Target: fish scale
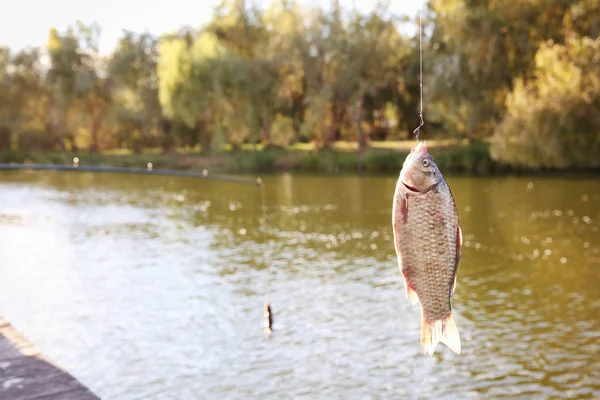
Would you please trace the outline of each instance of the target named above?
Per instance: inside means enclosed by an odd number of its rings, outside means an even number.
[[[454,279],[454,268],[448,268],[448,264],[454,266],[456,255],[456,246],[449,246],[448,243],[456,243],[456,226],[458,218],[455,210],[448,206],[448,201],[439,191],[450,190],[445,183],[440,183],[437,190],[433,190],[421,196],[409,196],[408,203],[408,216],[407,223],[402,226],[401,233],[404,240],[400,242],[403,264],[403,272],[408,278],[411,286],[413,286],[422,306],[425,319],[430,320],[442,319],[448,316],[451,311],[450,296],[451,287]],[[439,224],[440,218],[437,213],[442,214],[451,223]],[[414,247],[413,243],[419,243],[418,247]]]

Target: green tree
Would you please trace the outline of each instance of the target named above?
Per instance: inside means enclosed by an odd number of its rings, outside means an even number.
[[[0,50],[0,129],[2,137],[0,147],[10,147],[14,139],[24,147],[52,147],[53,143],[47,132],[51,124],[49,111],[52,104],[51,95],[44,85],[43,79],[41,74],[39,49],[24,49],[12,57],[8,49]]]
[[[80,124],[87,124],[91,137],[91,143],[90,150],[97,150],[99,143],[99,133],[102,126],[102,122],[107,113],[110,92],[105,81],[101,78],[102,60],[98,53],[98,41],[100,33],[100,27],[96,24],[87,26],[78,21],[76,29],[69,27],[65,33],[61,35],[54,27],[50,32],[47,48],[50,58],[51,66],[47,74],[47,81],[53,96],[52,127],[51,131],[64,149],[66,138],[75,147],[75,135]]]
[[[118,141],[140,152],[143,146],[158,144],[162,145],[164,151],[168,151],[175,143],[170,133],[164,130],[165,122],[158,96],[158,89],[159,83],[157,73],[158,47],[157,39],[148,33],[137,34],[133,32],[126,32],[120,40],[108,63],[108,76],[114,85],[112,111],[117,127]]]
[[[159,80],[159,100],[165,116],[171,120],[178,129],[179,134],[195,134],[205,149],[211,148],[213,140],[211,130],[219,130],[225,105],[217,100],[218,93],[221,89],[217,78],[219,71],[218,58],[223,56],[226,51],[219,43],[215,35],[209,32],[204,32],[199,34],[195,40],[191,38],[169,37],[163,38],[160,43],[160,51],[157,66],[157,73]]]
[[[367,145],[367,136],[363,128],[364,122],[372,129],[384,130],[388,116],[385,111],[389,105],[395,104],[397,108],[396,119],[399,123],[397,127],[410,133],[408,121],[416,120],[418,95],[417,74],[409,75],[407,70],[408,58],[415,52],[406,39],[402,38],[396,27],[396,18],[389,13],[389,2],[380,2],[368,16],[354,13],[347,28],[348,32],[347,37],[348,58],[345,73],[341,75],[338,85],[341,100],[347,104],[348,112],[355,124],[359,148],[364,149]],[[413,87],[407,82],[414,82]]]
[[[600,151],[600,62],[600,38],[593,39],[575,36],[568,39],[565,44],[555,44],[550,41],[542,45],[536,56],[536,67],[534,71],[534,78],[526,82],[517,78],[514,91],[507,97],[507,114],[496,130],[492,146],[492,156],[504,162],[535,167],[545,167],[600,166],[598,155]]]
[[[237,145],[247,137],[256,142],[259,136],[265,145],[271,144],[271,128],[280,104],[279,93],[279,85],[280,81],[279,66],[282,56],[273,52],[270,43],[271,36],[263,15],[256,7],[249,7],[244,0],[225,0],[217,8],[213,19],[206,29],[213,33],[226,51],[217,61],[217,84],[215,92],[219,101],[225,105],[223,110],[227,116],[222,125],[233,144]]]
[[[305,101],[308,83],[303,66],[303,53],[308,52],[305,39],[306,29],[303,22],[306,12],[296,1],[281,0],[271,4],[264,13],[263,20],[269,35],[266,52],[274,59],[274,63],[279,75],[278,90],[279,101],[278,106],[278,113],[285,118],[289,118],[292,131],[291,142],[305,141],[307,137],[302,137],[301,131],[305,121],[306,106]]]
[[[436,57],[431,61],[436,67],[429,81],[433,83],[434,91],[431,96],[437,100],[440,115],[445,115],[447,128],[460,133],[469,138],[476,139],[491,136],[496,123],[501,120],[505,112],[504,98],[511,90],[515,77],[530,78],[535,64],[534,58],[538,47],[548,38],[561,42],[564,37],[561,25],[562,20],[572,1],[562,0],[529,0],[516,2],[508,0],[493,1],[445,0],[431,0],[429,4],[434,20],[434,29],[432,35],[432,46]]]

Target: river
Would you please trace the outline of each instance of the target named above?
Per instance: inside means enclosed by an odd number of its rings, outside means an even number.
[[[49,357],[104,399],[241,399],[316,398],[376,399],[600,398],[600,181],[592,178],[447,178],[458,206],[464,241],[457,288],[452,303],[462,342],[460,357],[441,344],[432,358],[423,357],[420,347],[420,309],[407,301],[393,248],[390,213],[395,177],[324,177],[285,175],[265,177],[264,195],[256,185],[196,179],[104,173],[24,172],[0,172],[0,313]],[[263,305],[268,294],[274,314],[273,334],[268,338],[263,331]]]

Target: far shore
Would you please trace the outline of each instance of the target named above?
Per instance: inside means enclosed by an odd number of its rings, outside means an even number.
[[[161,149],[146,149],[138,153],[125,149],[102,150],[98,152],[80,151],[25,151],[9,149],[0,150],[0,163],[72,164],[76,156],[81,165],[136,168],[146,168],[150,162],[154,169],[160,169],[184,171],[200,171],[207,169],[214,173],[243,174],[256,174],[294,172],[329,175],[340,174],[397,175],[407,155],[416,141],[401,141],[371,142],[366,150],[359,151],[355,142],[337,142],[328,150],[315,150],[315,146],[309,143],[305,143],[284,147],[272,147],[264,150],[260,145],[243,145],[238,149],[233,150],[227,146],[219,150],[202,151],[198,148],[180,148],[165,152]],[[491,157],[488,144],[448,140],[438,141],[432,140],[426,142],[442,173],[475,176],[528,174],[599,173],[600,169],[531,169],[499,163]]]

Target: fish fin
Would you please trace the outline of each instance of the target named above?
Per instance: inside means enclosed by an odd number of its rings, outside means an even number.
[[[457,244],[456,261],[454,273],[454,278],[451,290],[451,295],[453,295],[457,285],[457,277],[458,265],[461,255],[461,249],[463,241],[461,228],[458,225],[457,230]]]
[[[402,193],[402,191],[397,189],[394,195],[393,210],[392,209],[393,217],[394,228],[396,231],[398,222],[407,223],[408,207],[407,198],[405,193]]]
[[[455,272],[454,277],[454,278],[451,290],[451,297],[454,293],[457,285],[457,275]]]
[[[440,341],[448,347],[456,354],[460,354],[461,346],[460,336],[452,314],[451,312],[445,319],[443,319],[432,321],[427,321],[424,317],[422,311],[421,342],[422,350],[425,355],[431,356],[435,351],[436,346]]]
[[[405,281],[405,288],[407,297],[409,301],[413,306],[417,304],[419,301],[418,295],[416,293],[407,283],[406,285],[406,279]]]
[[[400,242],[399,244],[400,237],[398,233],[399,229],[399,224],[405,224],[407,220],[407,204],[405,195],[397,189],[394,195],[393,205],[392,212],[393,234],[394,244],[395,250],[399,258],[400,269],[402,269],[401,263],[400,252]]]
[[[419,300],[418,296],[411,286],[410,287],[403,273],[402,275],[404,282],[406,295],[409,301],[413,306],[416,305]],[[401,271],[401,273],[403,269],[402,258],[400,253],[398,253],[398,264]]]
[[[403,271],[402,257],[400,252],[399,251],[397,256],[399,268],[402,273],[403,281],[404,279],[405,291],[406,295],[409,301],[413,306],[416,305],[418,301],[419,301],[418,296],[411,286],[408,283]]]
[[[406,196],[402,196],[400,200],[400,213],[402,217],[402,222],[405,224],[407,222],[408,210],[408,205]]]

